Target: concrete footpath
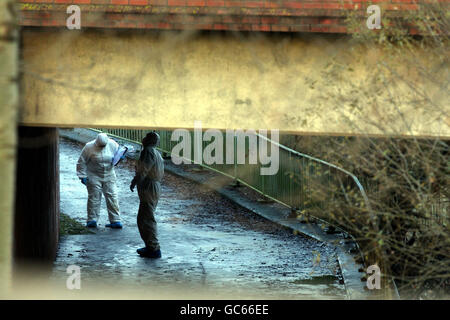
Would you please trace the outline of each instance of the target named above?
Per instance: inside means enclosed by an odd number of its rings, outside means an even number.
[[[291,231],[321,242],[326,243],[335,247],[335,252],[344,284],[347,299],[370,299],[370,292],[364,289],[366,283],[360,280],[366,274],[358,271],[362,270],[363,266],[355,262],[355,256],[359,251],[355,250],[356,246],[349,236],[341,232],[333,234],[329,234],[325,231],[327,226],[324,222],[311,220],[306,223],[295,218],[289,218],[290,210],[276,203],[270,203],[256,199],[253,193],[251,196],[246,196],[246,187],[236,187],[231,179],[222,175],[200,167],[196,165],[186,165],[178,166],[173,164],[170,160],[166,160],[165,165],[166,171],[183,178],[200,184],[205,187],[215,191],[243,208],[256,214]],[[85,143],[95,138],[97,132],[87,129],[60,129],[60,136],[78,142]],[[115,138],[119,143],[128,146],[132,151],[127,155],[135,159],[139,156],[140,144],[117,138]]]

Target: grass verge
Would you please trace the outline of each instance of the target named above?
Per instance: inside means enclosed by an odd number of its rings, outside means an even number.
[[[60,216],[60,236],[70,235],[89,234],[93,234],[94,232],[88,229],[84,225],[72,218],[67,215],[68,214],[61,213]]]

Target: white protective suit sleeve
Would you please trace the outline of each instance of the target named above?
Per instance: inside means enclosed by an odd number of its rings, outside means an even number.
[[[77,163],[77,175],[80,179],[83,178],[87,178],[87,164],[89,160],[89,153],[86,147],[86,145],[82,150],[82,151]]]

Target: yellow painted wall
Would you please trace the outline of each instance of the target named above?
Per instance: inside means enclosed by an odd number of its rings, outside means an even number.
[[[290,132],[328,134],[384,134],[442,136],[450,137],[448,93],[421,76],[415,65],[435,67],[438,62],[429,59],[430,55],[415,52],[416,56],[408,55],[389,58],[379,49],[352,45],[351,38],[319,35],[241,34],[132,31],[116,33],[109,31],[40,31],[27,29],[23,33],[24,104],[19,112],[21,124],[60,126],[96,126],[148,128],[193,128],[195,120],[201,120],[204,128],[270,128]],[[397,71],[408,82],[396,81],[396,87],[383,88],[383,79],[392,80],[391,67],[383,68],[384,62],[398,67]],[[431,96],[429,102],[418,104],[417,90],[426,92]],[[417,89],[411,89],[411,82]]]

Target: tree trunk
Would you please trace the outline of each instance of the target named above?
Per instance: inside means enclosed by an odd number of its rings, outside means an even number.
[[[0,115],[0,218],[0,297],[5,298],[11,288],[12,254],[13,208],[14,194],[14,183],[16,139],[16,127],[18,104],[18,84],[17,80],[18,70],[18,32],[14,14],[12,10],[16,2],[12,0],[0,0]]]

